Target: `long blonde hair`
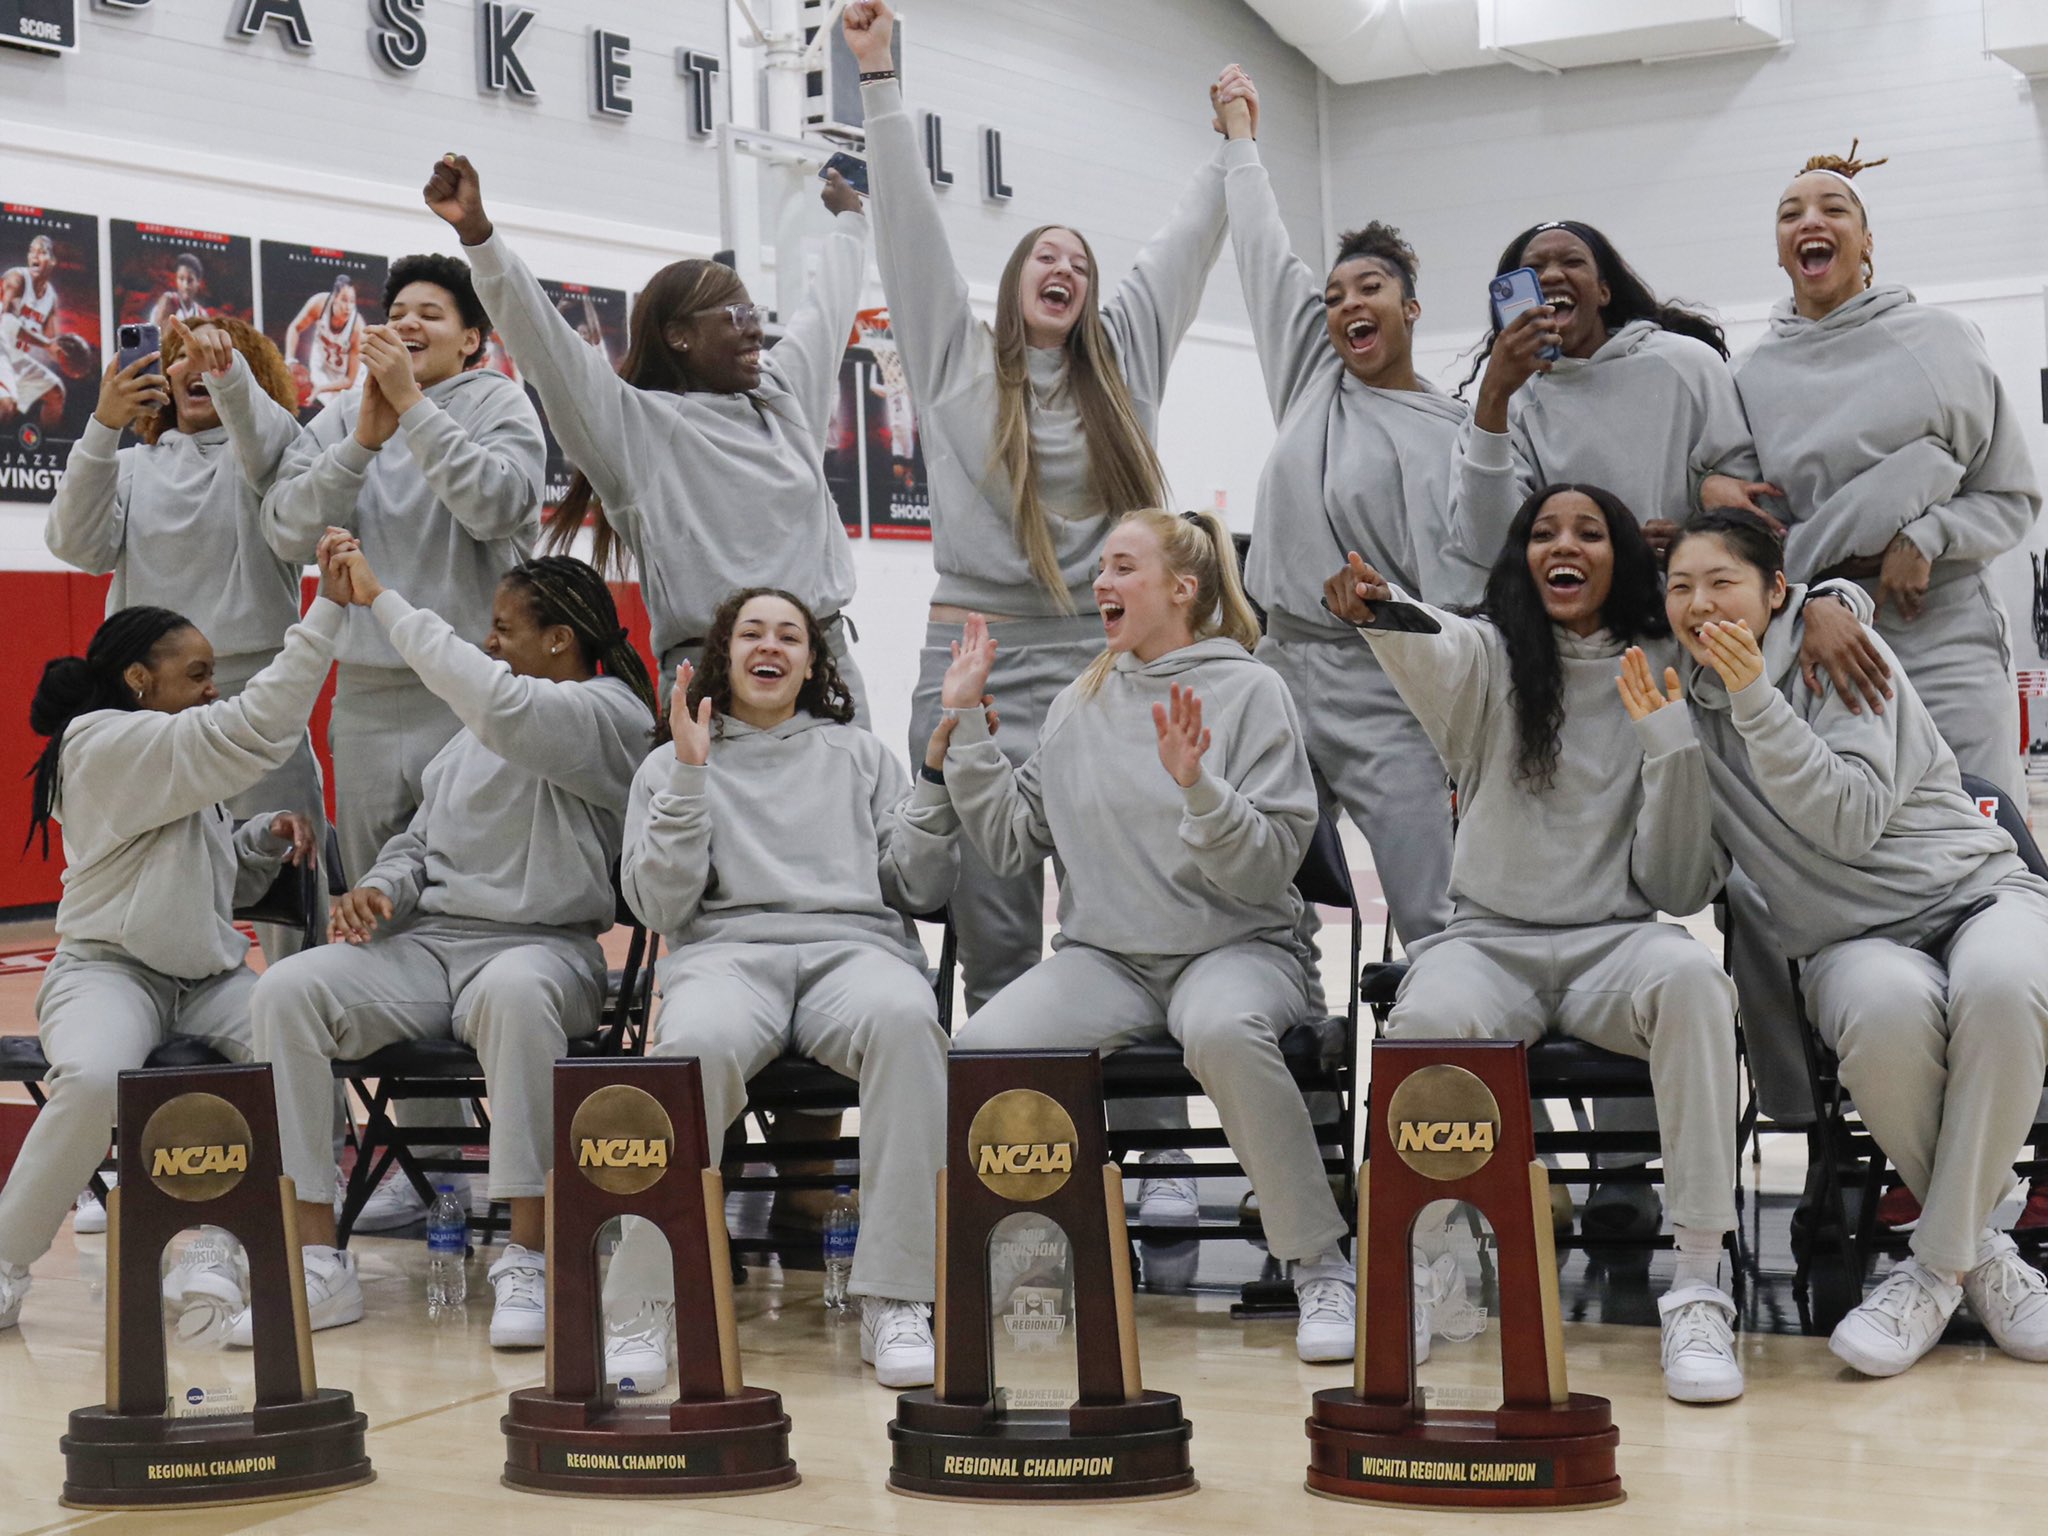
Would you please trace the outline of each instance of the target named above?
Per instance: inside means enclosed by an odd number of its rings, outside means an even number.
[[[1028,367],[1029,350],[1019,294],[1023,266],[1041,237],[1053,229],[1068,229],[1080,242],[1089,262],[1083,309],[1063,342],[1068,384],[1075,398],[1088,453],[1089,492],[1111,513],[1157,506],[1167,498],[1164,470],[1141,423],[1100,316],[1097,261],[1085,237],[1063,225],[1043,225],[1028,233],[1013,250],[1001,277],[993,332],[996,360],[997,418],[990,465],[1004,472],[1011,486],[1013,528],[1035,578],[1057,601],[1063,613],[1074,610],[1040,491],[1037,457],[1031,429],[1033,399]]]
[[[1177,515],[1154,507],[1126,512],[1116,526],[1140,522],[1156,536],[1169,577],[1194,576],[1197,586],[1190,613],[1190,630],[1194,642],[1220,636],[1236,641],[1248,651],[1254,651],[1261,637],[1259,623],[1240,579],[1235,545],[1228,527],[1214,512],[1189,512]],[[1079,681],[1083,698],[1097,695],[1114,664],[1115,653],[1107,649],[1092,662]]]

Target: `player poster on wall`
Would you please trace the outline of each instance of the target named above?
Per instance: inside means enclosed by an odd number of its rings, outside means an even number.
[[[226,315],[255,324],[251,238],[176,226],[115,219],[109,225],[115,323],[153,323],[164,329],[172,318],[187,320]]]
[[[861,310],[856,321],[874,365],[869,369],[866,406],[867,491],[869,536],[878,539],[930,539],[931,535],[929,486],[903,361],[889,330],[887,310]]]
[[[308,420],[331,400],[362,382],[361,336],[368,326],[383,323],[382,296],[388,269],[387,257],[333,248],[263,240],[260,249],[260,277],[264,331],[284,355],[298,388],[301,420]]]
[[[852,346],[844,353],[839,380],[839,393],[827,435],[823,465],[827,485],[849,538],[862,537],[864,506],[861,448],[865,429],[864,394],[873,359],[866,349]]]
[[[602,350],[615,371],[627,348],[628,297],[625,291],[541,278],[540,285],[557,310],[586,343]],[[568,461],[551,428],[547,428],[545,411],[541,411],[547,447],[544,505],[551,508],[559,504],[568,493],[577,468]],[[537,394],[527,388],[537,410],[541,410]]]
[[[102,349],[98,220],[92,216],[0,200],[0,500],[41,502],[50,499],[68,456],[96,404]]]

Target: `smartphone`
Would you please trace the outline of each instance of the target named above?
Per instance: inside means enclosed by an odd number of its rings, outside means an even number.
[[[128,368],[141,358],[160,352],[161,344],[160,328],[154,324],[120,324],[117,334],[117,366],[122,369]]]
[[[1500,275],[1491,281],[1489,289],[1493,317],[1496,328],[1503,330],[1519,316],[1531,309],[1542,306],[1545,302],[1537,273],[1531,268],[1524,266]],[[1554,362],[1561,357],[1561,350],[1554,344],[1543,349],[1539,354],[1544,360]]]
[[[1371,603],[1372,617],[1356,628],[1385,632],[1428,634],[1441,633],[1442,625],[1425,608],[1413,603],[1390,599]],[[1326,599],[1321,604],[1335,616]]]
[[[865,197],[869,191],[867,163],[863,157],[842,151],[832,155],[819,172],[820,179],[825,179],[827,173],[836,170],[853,189]]]

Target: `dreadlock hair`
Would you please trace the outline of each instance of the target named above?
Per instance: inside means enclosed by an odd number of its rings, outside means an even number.
[[[693,712],[707,696],[713,701],[715,716],[713,735],[723,736],[723,718],[731,713],[733,699],[730,668],[732,636],[744,607],[754,598],[768,596],[787,602],[802,615],[811,661],[810,673],[799,689],[795,708],[834,723],[850,724],[856,712],[852,694],[841,676],[824,631],[810,607],[793,593],[772,587],[758,586],[739,589],[723,600],[713,616],[686,698]]]
[[[424,282],[442,288],[454,300],[462,326],[479,331],[478,347],[463,358],[463,368],[473,367],[484,354],[491,325],[486,309],[476,291],[470,267],[461,259],[441,253],[423,253],[400,257],[391,263],[382,297],[382,306],[387,315],[399,294],[414,282]]]
[[[182,615],[160,607],[138,606],[122,609],[106,618],[93,635],[83,657],[65,656],[47,661],[30,705],[29,724],[37,735],[48,738],[31,771],[33,783],[31,816],[23,852],[41,835],[43,857],[49,857],[49,829],[59,791],[59,770],[64,732],[81,715],[104,710],[134,711],[140,704],[123,675],[131,664],[148,662],[161,642],[169,635],[194,626]]]
[[[1516,776],[1538,792],[1549,788],[1555,771],[1565,710],[1563,670],[1554,628],[1529,565],[1527,552],[1534,523],[1548,502],[1561,494],[1576,493],[1591,500],[1603,515],[1613,553],[1611,586],[1600,616],[1606,629],[1625,644],[1670,634],[1657,562],[1632,513],[1618,497],[1602,487],[1574,483],[1555,483],[1536,488],[1519,508],[1487,580],[1484,599],[1478,609],[1499,631],[1507,653],[1518,743]]]
[[[639,295],[629,319],[629,348],[618,366],[619,375],[635,388],[673,393],[687,392],[693,382],[680,353],[666,338],[669,327],[703,311],[747,299],[744,283],[732,268],[711,260],[687,259],[671,263],[656,272]],[[593,535],[592,562],[600,572],[625,570],[619,542],[588,477],[579,469],[562,501],[546,514],[542,547],[553,554],[568,550],[588,518]]]
[[[289,368],[279,349],[268,337],[240,319],[222,315],[184,322],[191,331],[209,327],[225,330],[231,343],[246,361],[258,387],[284,409],[297,416],[298,396]],[[136,422],[136,431],[144,442],[152,445],[177,426],[175,404],[168,399],[155,413]],[[157,371],[166,372],[182,355],[186,344],[175,330],[163,335]]]
[[[571,630],[582,661],[589,669],[626,683],[657,723],[664,717],[644,661],[619,621],[615,601],[603,577],[593,566],[573,557],[550,555],[531,559],[510,569],[501,579],[501,584],[525,595],[537,626],[565,625]]]
[[[1501,254],[1495,271],[1498,276],[1526,265],[1525,250],[1538,234],[1557,229],[1565,230],[1586,245],[1593,255],[1599,281],[1609,289],[1609,300],[1599,313],[1610,334],[1635,320],[1648,320],[1662,329],[1703,342],[1725,360],[1730,356],[1722,328],[1706,313],[1680,303],[1661,301],[1599,229],[1575,220],[1555,220],[1532,226],[1515,237]],[[1489,319],[1489,329],[1474,349],[1472,366],[1454,393],[1460,400],[1481,372],[1499,336],[1501,328]]]
[[[1372,259],[1380,263],[1401,281],[1404,299],[1415,299],[1420,259],[1395,226],[1379,221],[1372,221],[1362,228],[1341,233],[1331,271],[1355,259]]]
[[[1111,514],[1160,505],[1166,498],[1165,472],[1137,413],[1099,309],[1099,267],[1087,239],[1064,225],[1043,225],[1027,233],[1013,250],[1001,274],[994,330],[997,409],[990,463],[1010,484],[1012,527],[1034,577],[1066,614],[1074,611],[1040,490],[1036,447],[1032,432],[1033,396],[1028,366],[1029,350],[1019,292],[1025,264],[1041,238],[1052,229],[1065,229],[1080,242],[1089,267],[1081,311],[1062,343],[1067,385],[1077,406],[1088,455],[1088,489],[1095,500]]]
[[[1823,153],[1809,157],[1794,177],[1818,170],[1831,172],[1851,182],[1863,170],[1888,163],[1888,156],[1866,161],[1857,158],[1861,137],[1852,138],[1851,148],[1846,157]],[[1859,194],[1855,200],[1868,228],[1867,211]]]
[[[1256,649],[1261,634],[1258,619],[1241,584],[1234,540],[1228,527],[1216,513],[1189,511],[1177,515],[1160,509],[1142,509],[1126,513],[1117,524],[1141,523],[1156,535],[1169,577],[1194,576],[1198,585],[1189,616],[1192,638],[1197,641],[1220,636],[1238,641],[1248,652]],[[1081,696],[1089,699],[1098,693],[1114,665],[1115,652],[1104,650],[1078,679]]]

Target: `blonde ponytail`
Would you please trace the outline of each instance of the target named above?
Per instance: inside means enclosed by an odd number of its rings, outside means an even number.
[[[1193,576],[1198,584],[1190,615],[1190,632],[1194,642],[1219,637],[1235,640],[1249,652],[1255,650],[1261,636],[1257,616],[1242,585],[1234,542],[1228,526],[1215,512],[1189,512],[1176,515],[1153,507],[1125,513],[1117,526],[1142,521],[1156,536],[1169,577]],[[1093,661],[1079,680],[1082,697],[1092,697],[1099,691],[1114,663],[1114,653],[1106,650]]]

